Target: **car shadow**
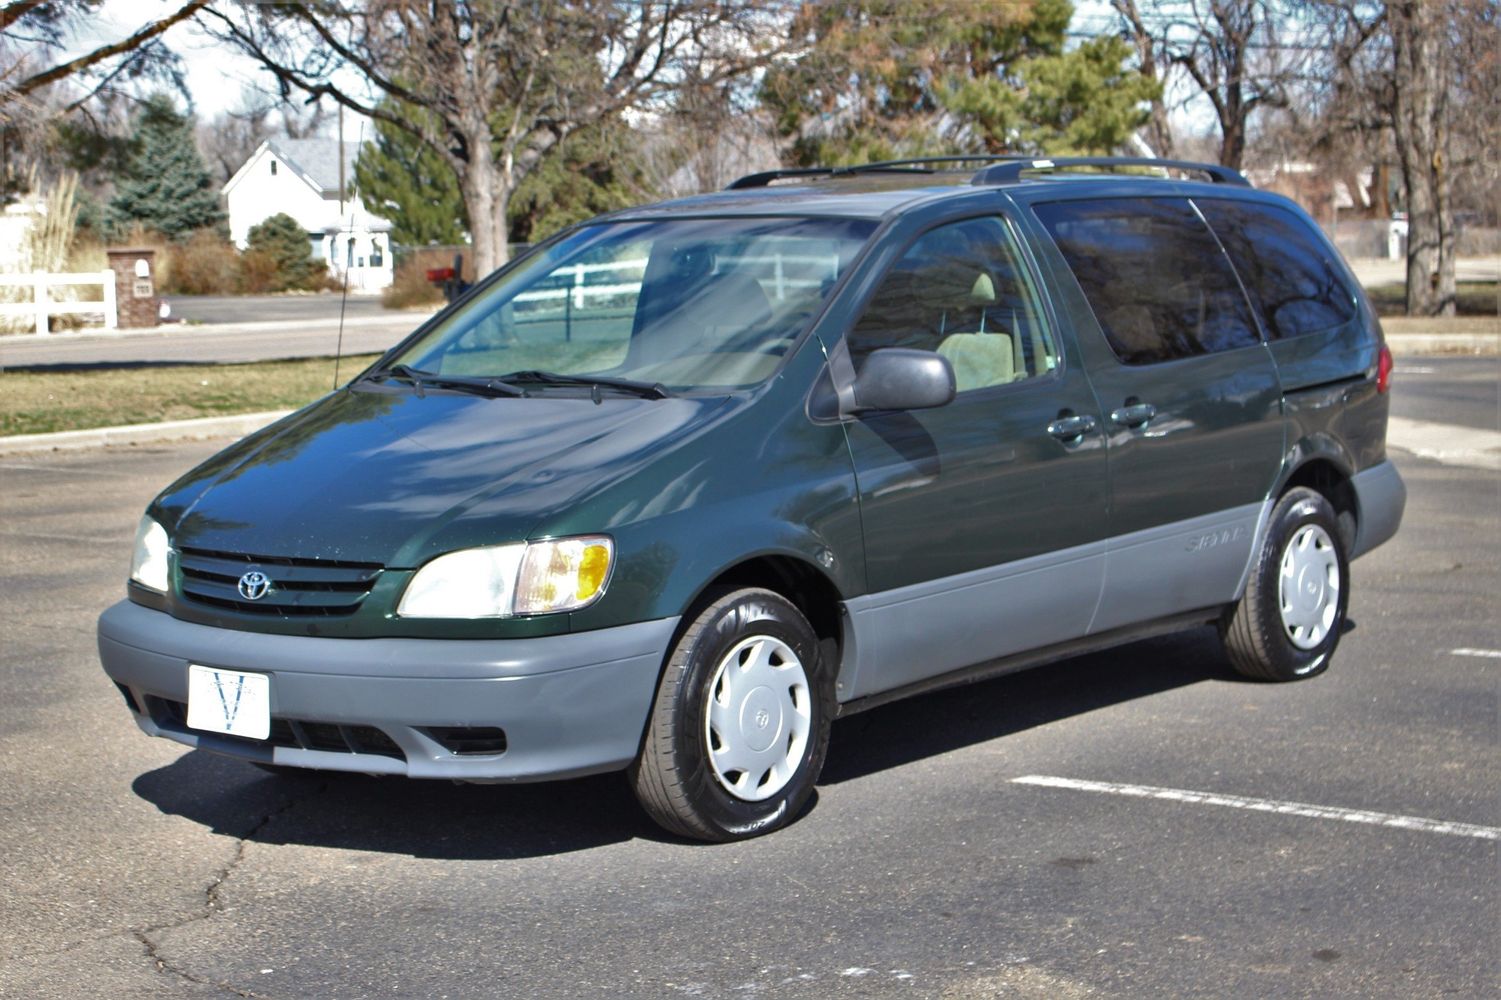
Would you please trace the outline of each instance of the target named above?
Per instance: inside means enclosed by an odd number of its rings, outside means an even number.
[[[836,784],[1100,709],[1205,681],[1254,683],[1233,672],[1214,627],[1204,627],[1071,658],[1016,673],[891,703],[835,722],[820,785]]]
[[[188,819],[221,834],[264,844],[293,844],[395,854],[438,860],[509,860],[571,853],[639,838],[669,843],[687,843],[657,828],[640,809],[621,773],[539,784],[470,785],[324,772],[269,774],[241,760],[195,750],[134,780],[133,791],[164,813]],[[836,722],[820,785],[834,785],[1088,712],[1205,681],[1250,683],[1232,671],[1214,628],[1203,628],[1132,644],[883,706]]]
[[[643,814],[620,773],[541,784],[479,785],[314,771],[271,774],[240,760],[194,749],[167,766],[140,775],[131,785],[136,794],[166,814],[183,817],[221,834],[262,844],[294,844],[445,860],[510,860],[569,853],[640,838],[672,840]]]

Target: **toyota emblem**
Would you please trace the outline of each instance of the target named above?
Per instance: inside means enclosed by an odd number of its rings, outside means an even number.
[[[264,597],[271,587],[271,579],[265,574],[257,570],[252,570],[243,574],[238,581],[238,593],[248,601],[257,601]]]

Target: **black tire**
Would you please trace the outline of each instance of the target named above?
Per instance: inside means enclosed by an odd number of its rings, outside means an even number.
[[[738,589],[713,595],[693,617],[667,659],[640,753],[629,773],[638,800],[655,821],[674,834],[710,841],[732,841],[767,833],[791,822],[806,804],[823,765],[834,708],[832,667],[823,662],[818,639],[802,613],[782,596],[763,589]],[[778,757],[777,767],[757,776],[759,767],[727,770],[729,744],[711,745],[720,738],[711,718],[710,698],[722,706],[718,719],[731,715],[745,725],[729,739],[746,743],[743,752]],[[730,693],[732,664],[750,677],[749,670],[776,671],[777,682]],[[754,650],[765,666],[743,669]],[[790,685],[798,667],[806,685]],[[730,787],[731,775],[739,774],[740,794]]]
[[[1261,550],[1256,553],[1244,595],[1222,622],[1221,633],[1231,664],[1240,674],[1260,680],[1285,681],[1309,678],[1326,670],[1344,627],[1349,595],[1349,567],[1339,521],[1327,498],[1312,490],[1297,486],[1282,496],[1272,510]],[[1284,611],[1283,569],[1285,559],[1295,573],[1289,576],[1288,600]]]

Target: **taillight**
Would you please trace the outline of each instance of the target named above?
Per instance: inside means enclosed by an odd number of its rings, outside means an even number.
[[[1394,366],[1393,357],[1388,346],[1383,343],[1379,350],[1377,373],[1377,393],[1385,393],[1389,390]]]

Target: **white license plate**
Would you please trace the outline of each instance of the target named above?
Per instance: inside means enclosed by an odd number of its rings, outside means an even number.
[[[268,738],[270,731],[270,675],[241,672],[190,664],[188,678],[188,708],[187,725],[194,729],[260,740]]]

